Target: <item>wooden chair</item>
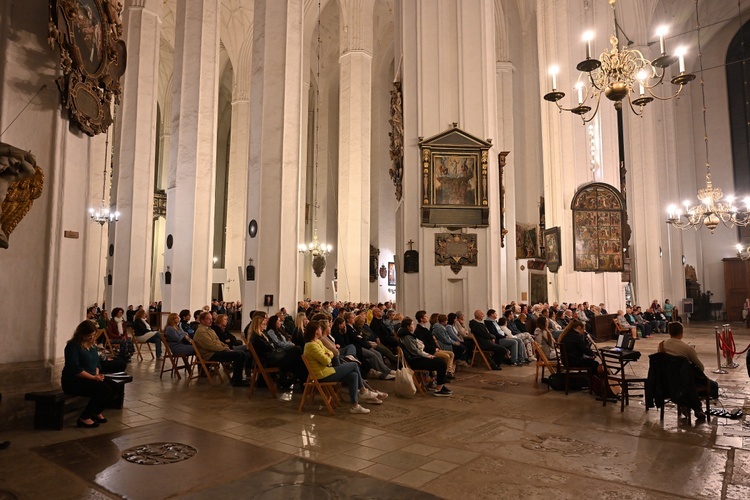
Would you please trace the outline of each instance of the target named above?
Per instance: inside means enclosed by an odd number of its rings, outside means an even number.
[[[154,353],[149,342],[140,342],[135,334],[133,329],[129,326],[127,330],[129,336],[133,341],[135,348],[137,357],[139,361],[143,361],[143,356],[141,350],[141,344],[145,344],[147,347],[152,359],[156,359]]]
[[[569,381],[571,376],[576,377],[585,377],[588,381],[589,371],[589,367],[574,367],[569,365],[566,347],[564,343],[555,342],[555,347],[557,354],[557,367],[558,373],[564,374],[565,380],[565,394],[569,395]],[[589,393],[593,392],[589,383]]]
[[[106,329],[98,329],[97,332],[97,338],[96,343],[99,344],[100,338],[104,349],[110,356],[114,357],[118,355],[120,350],[120,346],[118,343],[116,349],[111,342],[108,336]]]
[[[423,381],[423,376],[428,375],[430,370],[413,369],[409,366],[405,356],[401,347],[399,346],[397,349],[397,355],[401,360],[404,367],[412,370],[413,374],[413,380],[418,391],[422,396],[426,396],[426,393]]]
[[[603,350],[599,350],[604,372],[604,379],[602,385],[602,392],[601,397],[603,402],[603,406],[606,406],[607,400],[607,389],[611,386],[610,382],[613,382],[622,389],[620,395],[621,403],[621,412],[624,412],[625,405],[629,405],[629,395],[631,389],[641,390],[645,390],[645,386],[646,378],[628,377],[625,370],[627,363],[620,353]]]
[[[259,357],[251,342],[247,343],[248,350],[252,356],[254,364],[251,377],[249,396],[251,398],[259,378],[262,376],[268,388],[271,397],[276,399],[277,393],[277,386],[271,374],[280,372],[279,367],[264,367],[261,362]]]
[[[480,346],[477,340],[474,336],[470,334],[466,337],[472,340],[475,346],[473,352],[472,358],[470,364],[471,367],[473,367],[478,355],[483,361],[488,370],[492,371],[492,367],[486,354],[484,350]]]
[[[341,400],[339,388],[340,382],[320,382],[314,375],[306,356],[302,355],[301,357],[308,371],[308,375],[307,380],[304,385],[304,389],[298,410],[298,412],[302,412],[303,406],[308,398],[313,402],[316,393],[320,395],[330,414],[335,415],[334,408],[341,406]]]
[[[705,412],[707,421],[710,421],[710,380],[706,377],[705,384],[696,385],[694,369],[687,358],[667,354],[662,351],[649,355],[649,376],[645,385],[646,411],[651,407],[656,406],[660,408],[660,420],[664,421],[664,409],[667,401],[673,402],[678,408],[677,418],[679,423],[680,414],[679,409],[681,405],[690,408],[703,400],[706,407]],[[686,415],[690,423],[690,411]]]
[[[532,341],[533,348],[536,355],[537,360],[536,365],[536,373],[533,387],[536,388],[538,384],[539,376],[539,369],[541,366],[541,376],[544,380],[544,372],[545,368],[549,370],[550,374],[557,373],[557,361],[550,361],[546,356],[540,345],[536,341]],[[549,384],[548,387],[549,390]]]
[[[622,333],[630,336],[634,335],[633,334],[632,328],[636,328],[636,338],[637,336],[637,332],[638,326],[634,325],[628,328],[621,326],[617,319],[615,318],[614,317],[613,322],[615,325],[615,330],[617,334]],[[645,332],[643,335],[645,336]]]
[[[164,333],[160,331],[160,336],[164,349],[160,374],[160,380],[165,372],[170,372],[172,377],[176,377],[180,380],[182,380],[178,370],[185,370],[187,376],[191,375],[192,355],[187,354],[177,355],[174,354],[168,344]],[[166,368],[165,366],[168,359],[171,364],[171,368]],[[183,360],[183,366],[179,365],[179,360]]]
[[[206,376],[210,384],[213,384],[213,377],[215,376],[219,378],[220,383],[223,383],[223,377],[221,376],[220,369],[222,366],[222,362],[216,361],[204,360],[200,353],[199,349],[195,345],[193,341],[191,341],[194,347],[195,355],[188,371],[187,384],[189,385],[191,380],[199,378],[201,373],[205,373]],[[228,379],[230,375],[227,373]]]

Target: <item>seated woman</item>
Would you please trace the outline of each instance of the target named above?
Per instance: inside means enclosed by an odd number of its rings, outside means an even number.
[[[529,362],[536,361],[535,353],[534,352],[532,342],[534,340],[531,334],[527,332],[518,333],[514,335],[507,325],[507,317],[498,317],[497,322],[500,329],[506,336],[506,338],[515,338],[521,341],[525,355],[525,360]]]
[[[93,428],[108,421],[101,413],[106,405],[116,396],[117,392],[114,382],[104,377],[100,372],[100,360],[98,352],[95,346],[97,331],[96,325],[89,320],[85,320],[77,326],[72,338],[67,343],[64,351],[65,363],[62,373],[61,382],[63,391],[67,394],[91,397],[76,423],[78,427]]]
[[[120,346],[120,351],[123,358],[129,361],[135,352],[135,348],[132,340],[128,338],[125,328],[124,310],[118,307],[112,310],[112,319],[108,322],[107,333],[111,344]]]
[[[309,321],[304,311],[296,314],[295,321],[295,327],[292,333],[292,342],[299,347],[304,347],[304,329]]]
[[[595,353],[587,344],[585,339],[586,335],[585,325],[580,320],[573,320],[565,329],[558,339],[558,343],[565,345],[567,355],[568,367],[589,367],[589,376],[595,375],[600,364],[594,359]]]
[[[135,314],[133,322],[133,327],[135,334],[136,341],[143,343],[155,343],[157,359],[161,357],[161,341],[157,331],[153,330],[145,318],[147,313],[144,309],[140,309]]]
[[[637,338],[637,326],[632,326],[625,316],[623,310],[617,310],[617,317],[615,320],[619,326],[620,331],[629,331],[633,339]],[[650,338],[650,335],[645,336]]]
[[[177,356],[189,355],[194,355],[194,348],[189,338],[188,334],[179,328],[180,316],[176,313],[170,313],[167,319],[167,325],[164,332],[166,341],[172,353]]]
[[[292,348],[296,347],[295,344],[288,339],[281,330],[279,323],[279,317],[276,315],[272,315],[267,320],[266,334],[272,341],[276,345],[283,348]]]
[[[298,383],[302,384],[306,381],[308,373],[301,358],[301,350],[295,346],[287,348],[275,344],[267,334],[266,329],[268,321],[268,316],[262,312],[256,312],[249,326],[246,330],[249,337],[247,340],[253,347],[260,361],[264,367],[278,367],[282,373],[291,373]]]
[[[557,358],[557,353],[554,347],[555,341],[548,327],[547,317],[541,316],[537,320],[534,335],[534,339],[539,345],[542,351],[549,361]]]
[[[399,341],[404,355],[411,369],[434,371],[437,373],[435,391],[434,395],[440,397],[446,397],[452,394],[445,384],[447,369],[446,361],[424,351],[424,346],[421,340],[417,339],[414,334],[416,328],[412,319],[407,317],[402,320],[401,327],[398,332]]]
[[[346,362],[334,367],[331,364],[333,353],[323,345],[320,339],[322,335],[322,330],[318,322],[312,321],[305,327],[304,337],[306,341],[304,352],[314,376],[321,382],[345,382],[349,391],[351,403],[350,413],[359,414],[365,414],[371,412],[359,404],[360,399],[364,402],[369,402],[373,404],[383,404],[377,394],[365,388],[363,379],[356,363]]]
[[[247,351],[247,349],[243,342],[239,339],[235,338],[233,334],[227,328],[229,317],[225,314],[218,314],[216,320],[212,326],[212,328],[221,342],[222,341],[229,349]]]
[[[191,338],[193,338],[195,333],[195,328],[191,327],[191,321],[190,323],[191,316],[190,311],[186,309],[180,310],[179,316],[180,320],[179,324],[179,328],[184,332]]]

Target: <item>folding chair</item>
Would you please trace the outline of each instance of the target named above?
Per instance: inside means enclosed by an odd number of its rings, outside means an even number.
[[[555,347],[557,354],[557,367],[558,373],[563,373],[565,377],[565,394],[569,395],[569,381],[571,376],[578,377],[584,376],[588,380],[589,371],[589,367],[573,367],[569,365],[566,346],[562,343],[555,342]],[[589,393],[592,393],[592,390],[589,383]]]
[[[308,378],[304,385],[304,389],[299,407],[297,412],[302,412],[304,404],[308,398],[313,402],[316,393],[320,395],[323,401],[331,415],[335,415],[334,407],[341,407],[340,382],[320,382],[314,375],[306,356],[302,355],[301,357],[308,371]]]
[[[223,383],[223,377],[222,377],[219,369],[223,366],[221,362],[217,361],[204,360],[195,344],[191,341],[194,347],[195,354],[191,365],[189,369],[189,375],[187,379],[187,383],[189,386],[191,380],[199,378],[201,373],[205,373],[210,384],[213,384],[213,379],[212,375],[219,378],[220,383]],[[197,368],[194,374],[193,372],[193,368]],[[230,375],[227,373],[228,379]]]
[[[170,372],[172,377],[177,376],[178,380],[182,379],[179,373],[179,370],[185,370],[186,374],[191,374],[191,367],[192,361],[189,359],[193,356],[188,354],[178,355],[173,354],[168,344],[164,333],[160,331],[160,338],[165,349],[163,354],[162,363],[160,374],[160,380],[165,372]],[[165,366],[168,359],[171,364],[171,368],[167,369]],[[183,360],[183,366],[179,365],[179,360]]]
[[[271,375],[273,373],[279,373],[280,369],[277,367],[264,367],[261,362],[259,357],[251,342],[247,342],[248,351],[249,351],[253,358],[254,364],[251,377],[249,396],[250,399],[254,392],[255,387],[260,376],[262,376],[267,386],[272,398],[276,398],[277,392],[276,384]]]
[[[472,335],[466,336],[473,341],[475,346],[470,364],[471,367],[473,367],[478,354],[484,362],[488,370],[492,371],[492,367],[487,356],[484,351],[480,346],[476,338]]]
[[[111,343],[107,333],[107,329],[98,329],[97,332],[97,338],[96,343],[98,343],[103,336],[102,344],[105,351],[114,358],[119,352],[120,350],[120,346],[118,343],[116,349],[112,343]]]
[[[544,353],[541,347],[536,341],[532,341],[533,348],[537,358],[536,367],[536,373],[533,387],[535,388],[538,386],[539,374],[539,369],[541,366],[541,376],[544,380],[544,372],[545,368],[549,370],[550,374],[557,373],[557,363],[550,361]]]
[[[145,344],[147,347],[152,359],[156,359],[154,353],[149,342],[143,342],[139,341],[132,328],[128,327],[128,334],[133,341],[136,350],[136,354],[139,361],[143,361],[143,356],[141,352],[141,344]]]
[[[627,363],[621,353],[604,350],[599,350],[600,355],[604,371],[604,378],[601,397],[603,401],[603,406],[606,406],[607,400],[607,388],[611,385],[610,381],[614,382],[622,389],[620,397],[621,401],[621,412],[624,412],[624,406],[629,404],[629,394],[631,389],[645,390],[646,378],[628,377],[625,370]]]
[[[430,371],[428,370],[418,369],[414,369],[410,367],[405,356],[401,347],[399,346],[397,349],[397,354],[400,358],[403,365],[405,369],[411,369],[413,374],[413,380],[417,389],[421,394],[422,396],[426,396],[426,393],[423,380],[423,376],[429,375]]]

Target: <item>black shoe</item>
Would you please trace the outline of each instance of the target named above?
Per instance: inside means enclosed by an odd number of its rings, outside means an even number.
[[[250,382],[243,380],[236,382],[232,382],[231,386],[232,385],[234,387],[248,387],[250,386]]]
[[[503,368],[498,365],[499,364],[491,363],[491,366],[492,370],[499,371],[503,370],[501,369]]]
[[[108,422],[109,421],[105,418],[101,418],[94,416],[96,417],[92,417],[92,419],[95,423],[99,424],[103,424]]]
[[[452,395],[452,391],[448,390],[445,386],[438,391],[434,392],[434,396],[439,397],[447,397],[451,395]]]
[[[95,420],[93,423],[89,424],[85,423],[80,418],[77,422],[77,427],[84,428],[95,428],[99,426],[99,425]]]
[[[11,442],[9,441],[2,441],[4,442],[0,442],[0,450],[2,450],[6,449],[10,446]]]
[[[454,380],[455,378],[455,376],[447,372],[445,378],[449,380]]]

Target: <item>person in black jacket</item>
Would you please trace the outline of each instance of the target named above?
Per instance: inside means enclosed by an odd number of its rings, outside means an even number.
[[[494,336],[489,331],[483,322],[484,316],[483,311],[478,309],[474,313],[474,319],[469,322],[469,328],[479,347],[484,351],[492,351],[491,366],[493,370],[501,370],[500,364],[510,356],[509,350],[497,344]]]
[[[580,320],[573,320],[566,327],[558,339],[558,343],[565,345],[567,356],[568,366],[573,367],[589,367],[589,376],[596,374],[599,364],[594,358],[595,354],[593,350],[588,346],[585,340],[586,333],[585,326]]]

